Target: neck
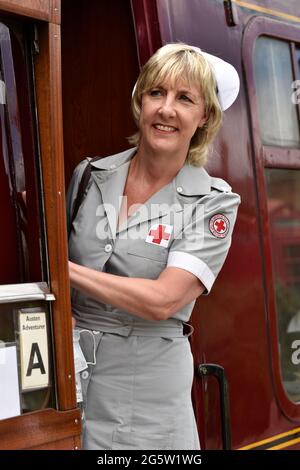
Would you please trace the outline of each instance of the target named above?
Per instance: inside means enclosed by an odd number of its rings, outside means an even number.
[[[160,153],[146,149],[141,144],[131,164],[131,173],[134,174],[135,178],[140,178],[151,184],[155,184],[158,182],[162,183],[171,181],[184,165],[186,157],[173,155]]]

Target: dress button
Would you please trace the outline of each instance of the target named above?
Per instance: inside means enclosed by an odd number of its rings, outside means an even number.
[[[112,245],[110,244],[105,245],[105,249],[104,247],[105,252],[107,252],[107,253],[112,251]]]
[[[86,380],[89,376],[89,374],[87,370],[84,370],[81,374],[82,379]]]
[[[109,167],[111,170],[116,168],[116,165],[115,164],[111,164],[113,165],[109,165],[111,166]]]
[[[182,193],[183,191],[183,189],[180,185],[178,188],[177,186],[177,191],[178,193]]]

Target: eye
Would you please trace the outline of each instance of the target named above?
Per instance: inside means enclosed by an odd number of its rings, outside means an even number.
[[[162,95],[162,91],[159,89],[153,89],[149,91],[149,95],[154,97],[158,97]]]
[[[185,94],[181,94],[180,96],[180,100],[181,100],[185,101],[190,102],[192,103],[193,101],[186,95]]]

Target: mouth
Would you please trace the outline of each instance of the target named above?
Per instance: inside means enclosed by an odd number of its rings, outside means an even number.
[[[165,125],[157,123],[152,126],[157,130],[166,133],[174,133],[178,131],[179,130],[175,127],[167,125]]]

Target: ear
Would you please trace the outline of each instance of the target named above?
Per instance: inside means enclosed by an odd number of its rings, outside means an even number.
[[[198,127],[198,128],[202,129],[205,125],[207,123],[207,119],[205,115],[200,121]]]
[[[207,117],[205,113],[200,119],[199,122],[198,126],[200,129],[204,126],[208,119],[208,115]]]

